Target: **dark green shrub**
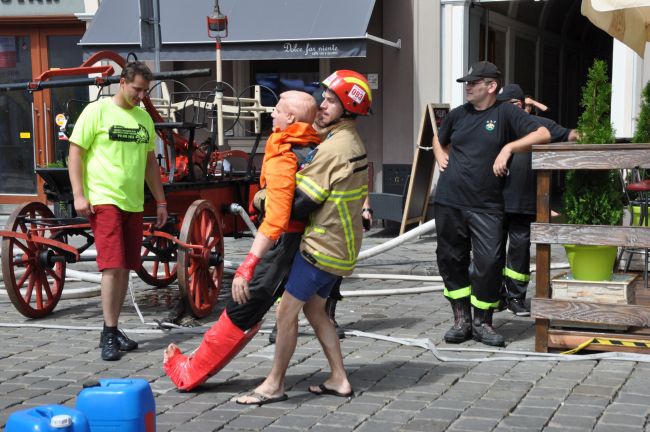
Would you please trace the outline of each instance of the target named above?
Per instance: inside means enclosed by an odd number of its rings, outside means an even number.
[[[632,141],[635,143],[650,143],[650,80],[645,86],[642,92],[641,103],[639,115],[636,120],[636,130]]]
[[[565,189],[563,197],[563,206],[567,222],[573,224],[602,225],[615,225],[620,223],[623,211],[622,190],[617,171],[597,170],[574,170],[567,172]],[[615,142],[614,132],[610,119],[611,84],[608,79],[607,72],[607,67],[604,61],[596,59],[588,73],[588,80],[582,90],[581,104],[583,112],[579,120],[577,129],[579,136],[578,143],[585,144],[609,144]]]

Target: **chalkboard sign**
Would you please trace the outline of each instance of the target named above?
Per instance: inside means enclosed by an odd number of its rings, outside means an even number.
[[[400,233],[404,233],[408,225],[415,223],[421,224],[425,221],[435,168],[435,158],[433,150],[433,137],[437,134],[438,128],[450,109],[448,104],[428,104],[423,113],[418,140],[418,145],[415,151],[403,214]]]

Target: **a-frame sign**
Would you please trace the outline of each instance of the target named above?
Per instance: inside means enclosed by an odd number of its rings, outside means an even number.
[[[433,140],[443,119],[449,111],[449,104],[431,104],[424,110],[418,138],[418,145],[415,152],[403,213],[400,234],[404,233],[407,226],[416,222],[420,224],[425,223],[435,166],[435,158],[433,150]]]

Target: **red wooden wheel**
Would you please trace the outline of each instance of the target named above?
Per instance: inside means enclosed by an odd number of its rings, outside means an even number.
[[[205,200],[195,200],[186,212],[182,225],[179,240],[188,244],[205,246],[203,250],[179,247],[178,256],[178,279],[182,292],[186,297],[194,315],[199,318],[207,316],[213,309],[222,286],[224,247],[220,216],[211,203]]]
[[[149,285],[159,287],[164,287],[174,282],[177,277],[177,246],[171,241],[162,237],[144,237],[142,249],[142,257],[156,256],[154,261],[149,261],[143,260],[140,267],[136,272],[141,279]]]
[[[61,296],[65,280],[66,261],[52,262],[51,258],[62,254],[50,247],[30,241],[15,238],[5,237],[2,241],[2,269],[5,288],[13,304],[20,313],[29,318],[39,318],[48,315],[56,306]],[[31,202],[16,208],[10,216],[5,229],[20,233],[26,233],[30,230],[43,226],[32,222],[25,221],[25,218],[33,220],[54,218],[52,211],[45,205],[39,202]],[[56,233],[55,229],[34,234],[51,239]],[[57,240],[64,241],[60,236]]]

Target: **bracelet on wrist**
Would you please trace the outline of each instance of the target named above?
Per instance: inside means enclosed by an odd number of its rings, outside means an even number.
[[[165,201],[157,201],[156,206],[159,207],[167,207],[167,202]]]

